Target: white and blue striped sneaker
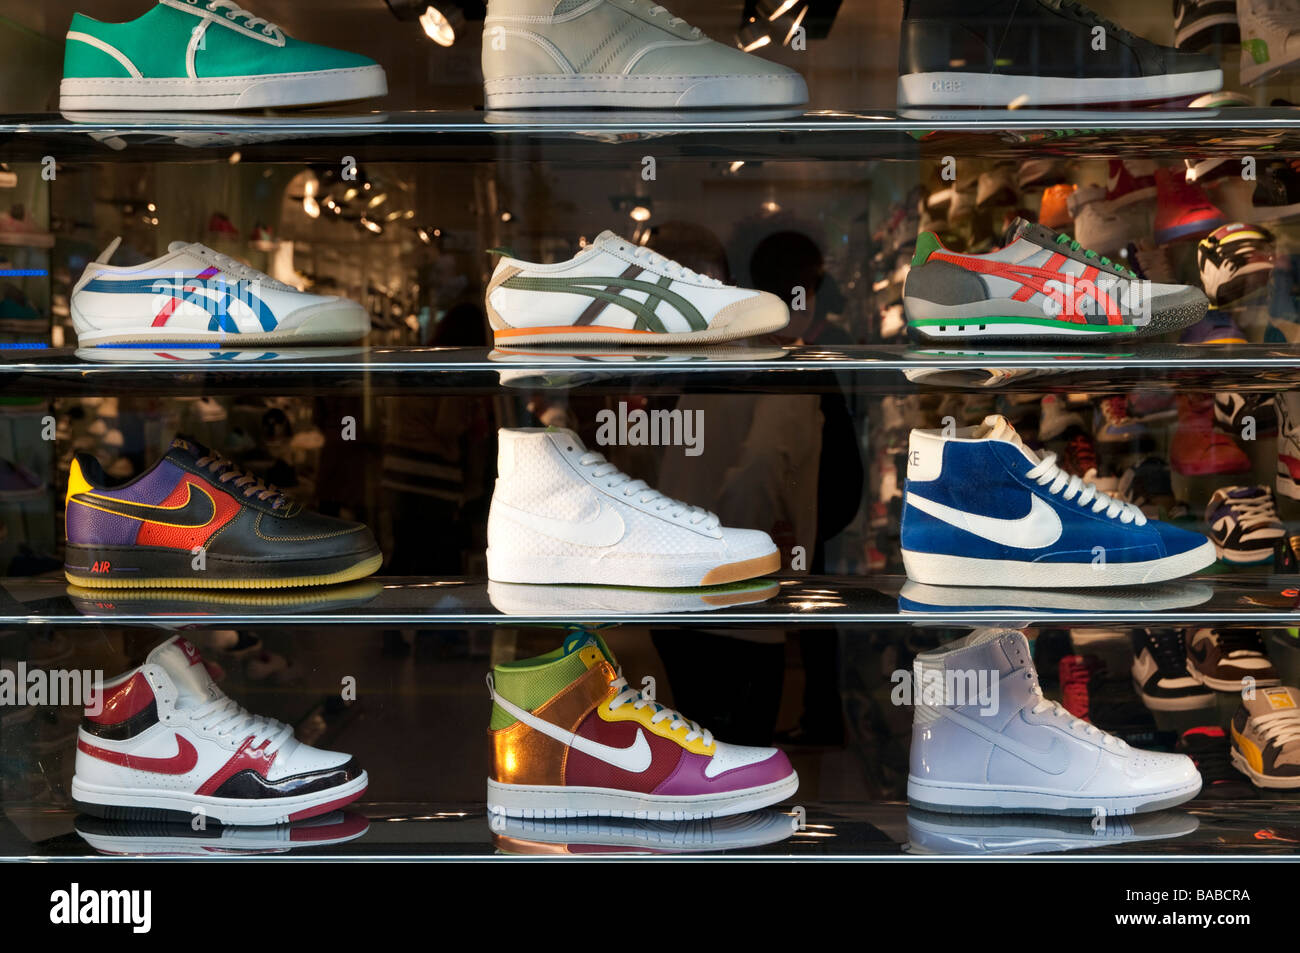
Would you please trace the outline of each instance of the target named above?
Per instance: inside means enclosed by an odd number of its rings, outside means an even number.
[[[200,344],[235,347],[293,344],[345,343],[364,337],[370,329],[369,315],[360,304],[344,298],[304,293],[202,244],[173,242],[164,256],[139,265],[119,266],[107,264],[122,240],[116,239],[85,270],[71,294],[70,311],[80,347],[114,344]]]

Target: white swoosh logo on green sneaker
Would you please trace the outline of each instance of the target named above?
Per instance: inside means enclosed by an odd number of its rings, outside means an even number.
[[[609,547],[619,542],[624,537],[625,527],[623,519],[615,509],[603,503],[598,503],[598,512],[593,519],[578,521],[549,517],[526,511],[495,501],[493,506],[500,509],[511,519],[540,534],[577,545],[592,547]]]
[[[612,747],[578,735],[534,715],[500,696],[492,686],[492,696],[495,703],[514,718],[528,726],[569,747],[621,770],[633,773],[644,773],[652,764],[652,751],[642,729],[638,726],[634,743],[626,748]]]
[[[1027,550],[1044,548],[1057,542],[1064,531],[1061,520],[1051,505],[1036,495],[1031,495],[1031,505],[1027,515],[1014,519],[996,518],[968,512],[921,497],[913,491],[906,494],[906,503],[944,522],[1000,545]]]

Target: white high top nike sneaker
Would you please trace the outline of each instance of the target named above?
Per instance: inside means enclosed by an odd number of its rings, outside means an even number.
[[[1169,808],[1189,800],[1200,791],[1202,780],[1191,759],[1183,755],[1142,751],[1078,718],[1043,696],[1025,636],[1015,629],[985,629],[916,657],[914,668],[914,717],[908,788],[909,803],[929,810],[958,813],[1050,813],[1122,815]]]
[[[797,72],[714,41],[652,0],[490,0],[483,33],[482,58],[486,105],[489,110],[541,107],[583,108],[596,107],[660,109],[781,106],[800,106],[808,101],[806,83]]]
[[[498,473],[488,521],[487,575],[495,582],[554,584],[567,583],[662,588],[718,585],[766,575],[780,569],[780,555],[770,536],[761,531],[723,527],[715,514],[668,497],[624,473],[598,453],[588,451],[573,431],[558,429],[502,429],[499,433]]]

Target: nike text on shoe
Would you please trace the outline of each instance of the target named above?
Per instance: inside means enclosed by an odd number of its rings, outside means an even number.
[[[222,824],[253,825],[283,824],[330,812],[358,798],[367,788],[368,776],[349,755],[315,749],[295,740],[291,725],[251,714],[225,695],[211,679],[196,648],[178,636],[153,649],[141,667],[104,685],[99,713],[87,711],[79,732],[71,795],[78,808],[87,814],[121,820],[190,821],[197,813]]]
[[[64,73],[60,89],[60,108],[65,111],[90,110],[224,110],[307,105],[382,96],[388,91],[383,67],[366,57],[295,40],[274,24],[241,8],[234,0],[160,0],[150,11],[128,23],[106,23],[75,13],[66,39]]]
[[[807,102],[807,87],[801,75],[793,70],[714,41],[652,0],[490,0],[483,31],[482,58],[486,106],[489,110],[548,107],[573,108],[599,107],[656,109],[800,106]]]
[[[922,232],[904,286],[904,305],[909,327],[923,338],[935,340],[951,338],[1000,338],[1087,337],[1113,339],[1162,334],[1194,324],[1204,316],[1209,303],[1203,292],[1190,286],[1152,283],[1118,264],[1045,227],[1019,219],[1013,224],[1008,245],[988,254],[964,254],[947,250],[933,232]]]
[[[166,255],[138,266],[116,266],[107,264],[121,241],[117,239],[94,261],[88,265],[73,290],[69,310],[82,347],[115,343],[206,343],[218,346],[245,347],[276,344],[343,343],[363,338],[370,330],[369,316],[359,304],[344,298],[303,293],[200,243],[171,242]]]
[[[1253,628],[1199,628],[1186,635],[1186,668],[1193,679],[1216,691],[1229,692],[1247,691],[1251,688],[1280,684],[1279,673],[1268,658],[1261,630]]]
[[[177,437],[164,457],[138,477],[119,485],[110,485],[95,457],[78,452],[70,466],[67,495],[65,574],[72,584],[89,588],[270,588],[327,585],[366,577],[378,568],[383,558],[369,529],[362,524],[312,513],[213,451]]]
[[[1044,699],[1025,636],[1017,630],[985,629],[916,657],[913,676],[919,692],[915,702],[908,788],[909,804],[930,810],[955,813],[1050,813],[1122,815],[1170,808],[1197,795],[1202,781],[1190,757],[1141,751],[1067,712],[1060,704]],[[985,681],[984,699],[958,689]]]
[[[597,635],[580,631],[568,637],[561,648],[537,658],[497,665],[487,682],[494,702],[489,730],[493,763],[487,794],[488,812],[513,817],[571,817],[591,815],[677,821],[737,814],[778,803],[795,794],[799,780],[786,755],[775,748],[740,747],[715,740],[709,731],[629,687],[609,649]]]
[[[1147,518],[1137,506],[1117,500],[1057,466],[1054,452],[1038,456],[1025,446],[1006,419],[992,414],[979,426],[958,429],[949,435],[942,430],[911,431],[901,530],[902,557],[909,579],[939,586],[1077,588],[1161,582],[1199,571],[1215,562],[1214,545],[1203,536]]]
[[[1222,88],[1222,73],[1215,58],[1149,43],[1072,0],[906,0],[901,35],[898,94],[900,106],[990,106],[1007,108],[1075,104],[1133,103],[1193,97]],[[1104,37],[1104,48],[1098,49],[1098,30]]]
[[[1163,627],[1134,630],[1131,634],[1133,653],[1131,674],[1135,689],[1145,706],[1152,711],[1186,711],[1203,709],[1215,705],[1214,694],[1188,672],[1184,629]]]
[[[1231,721],[1231,758],[1233,765],[1259,787],[1279,789],[1300,788],[1300,690],[1286,685],[1262,689],[1249,697],[1243,696],[1243,702]]]
[[[729,286],[696,273],[647,248],[632,244],[605,230],[571,260],[552,264],[537,264],[502,256],[487,288],[486,307],[497,344],[579,343],[626,344],[708,344],[770,333],[784,328],[790,319],[786,303],[771,293]]]
[[[588,451],[573,431],[558,429],[502,429],[499,433],[498,475],[489,513],[487,563],[489,579],[498,582],[555,584],[562,583],[663,588],[719,585],[766,575],[780,569],[780,554],[768,534],[760,531],[722,527],[716,514],[667,497],[621,471],[598,453]]]

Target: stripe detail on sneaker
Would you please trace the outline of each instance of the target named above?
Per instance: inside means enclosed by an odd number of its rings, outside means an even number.
[[[520,290],[584,295],[621,307],[637,316],[633,330],[669,333],[655,313],[659,303],[666,303],[675,308],[693,332],[706,330],[709,324],[696,307],[682,296],[670,290],[663,283],[653,283],[625,277],[541,277],[517,275],[504,282],[502,286]],[[611,289],[643,292],[647,300],[642,303]]]

